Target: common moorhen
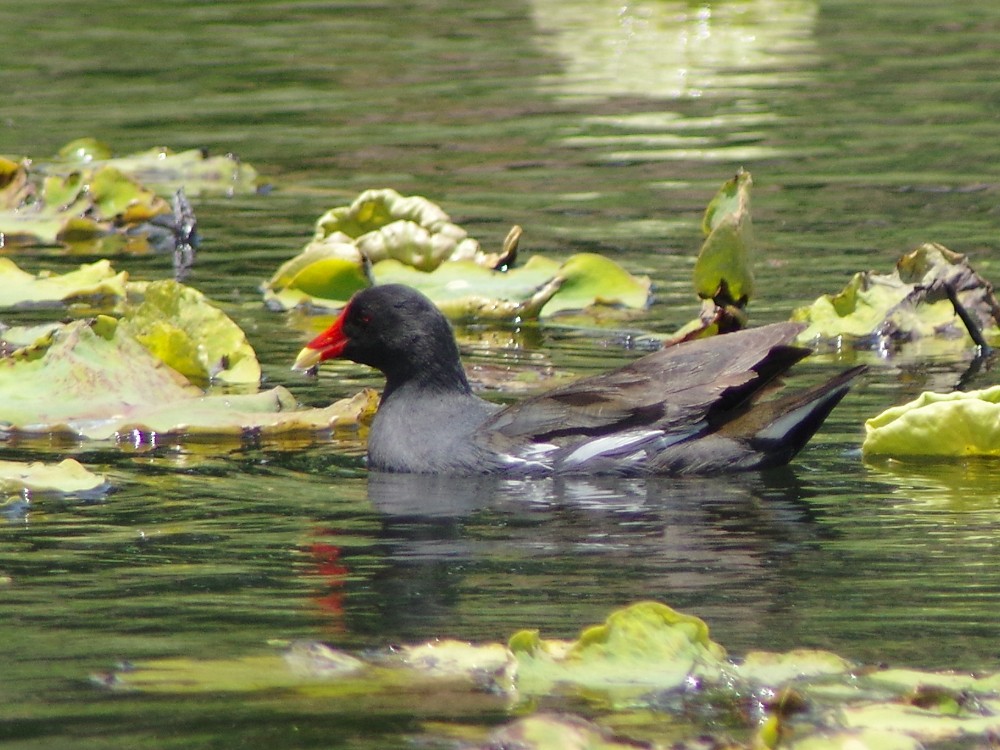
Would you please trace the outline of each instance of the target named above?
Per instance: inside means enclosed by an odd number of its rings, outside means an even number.
[[[304,347],[296,359],[294,369],[307,370],[330,358],[343,358],[374,367],[386,376],[386,385],[369,434],[368,464],[371,469],[400,472],[450,474],[500,473],[515,476],[555,474],[672,474],[730,472],[783,465],[799,452],[846,393],[851,381],[864,367],[852,368],[817,386],[772,400],[757,398],[782,374],[811,351],[791,344],[802,326],[794,323],[780,323],[679,344],[651,353],[614,371],[585,378],[504,407],[479,398],[470,389],[452,329],[443,314],[423,294],[400,284],[374,286],[356,293],[333,324]]]

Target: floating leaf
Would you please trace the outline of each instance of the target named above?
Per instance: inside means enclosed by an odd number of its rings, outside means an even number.
[[[981,390],[943,394],[926,392],[911,402],[888,409],[865,423],[866,436],[862,446],[863,454],[895,457],[922,456],[956,457],[979,456],[1000,456],[1000,385]]]
[[[26,463],[11,461],[0,461],[0,492],[7,493],[25,491],[36,493],[54,493],[80,495],[88,495],[104,492],[108,487],[105,477],[91,472],[74,459],[66,459],[56,464],[36,462]]]
[[[551,298],[542,308],[542,315],[547,316],[569,310],[581,310],[597,305],[619,306],[641,310],[647,304],[650,290],[649,278],[633,276],[612,260],[594,253],[582,253],[571,256],[557,271],[555,281],[557,288]]]
[[[511,269],[521,235],[520,226],[510,231],[499,254],[488,255],[437,206],[421,196],[403,196],[391,189],[364,191],[351,205],[332,209],[317,221],[315,237],[300,254],[281,265],[264,287],[265,303],[273,309],[286,310],[301,306],[338,309],[357,291],[374,283],[402,283],[421,290],[450,316],[501,319],[535,317],[602,304],[638,308],[647,304],[650,284],[646,277],[634,277],[610,260],[594,254],[575,255],[562,265],[537,255],[522,267]]]
[[[692,678],[718,681],[729,668],[724,649],[709,638],[707,625],[697,617],[680,613],[660,603],[642,602],[612,613],[605,624],[586,629],[575,642],[549,641],[541,639],[536,631],[521,631],[512,637],[509,644],[518,661],[518,689],[528,693],[548,693],[557,685],[569,685],[589,689],[616,690],[626,695],[639,694],[653,690],[671,690],[679,688]]]
[[[914,737],[898,732],[873,729],[853,730],[830,731],[806,735],[804,738],[793,741],[787,746],[793,750],[924,750],[923,745]]]
[[[589,749],[751,747],[742,741],[715,736],[722,722],[727,731],[743,731],[757,749],[787,747],[797,750],[919,750],[919,743],[960,738],[988,741],[1000,728],[1000,674],[968,675],[899,669],[850,670],[847,662],[825,651],[798,650],[783,654],[752,652],[738,666],[726,659],[723,648],[711,640],[705,622],[655,602],[644,602],[613,612],[604,624],[585,629],[576,641],[548,641],[529,629],[513,635],[507,649],[499,644],[472,644],[444,639],[355,656],[316,642],[291,643],[284,651],[226,659],[164,659],[131,665],[126,671],[98,676],[94,682],[115,690],[138,690],[149,693],[292,692],[313,701],[327,699],[322,710],[335,711],[346,704],[354,714],[390,709],[439,720],[443,714],[481,717],[483,711],[503,709],[508,697],[516,695],[521,713],[542,706],[541,712],[518,718],[463,747],[585,748]],[[567,693],[598,708],[600,727],[576,716],[546,713],[546,700],[565,706]]]
[[[857,273],[842,291],[835,295],[823,295],[810,306],[795,310],[792,318],[810,324],[800,337],[804,341],[845,336],[860,338],[877,336],[906,341],[927,337],[951,338],[963,346],[969,346],[968,331],[948,295],[949,286],[986,338],[993,339],[1000,337],[1000,305],[993,294],[992,287],[973,270],[965,257],[937,244],[926,244],[899,259],[892,274],[880,274],[870,271]]]
[[[603,304],[636,308],[645,306],[649,292],[649,279],[629,274],[611,260],[595,254],[578,254],[561,264],[542,256],[533,256],[524,265],[505,271],[496,271],[471,261],[448,261],[429,274],[393,259],[380,261],[370,269],[376,283],[402,283],[422,291],[450,317],[472,317],[494,319],[531,318]],[[360,258],[354,261],[346,259],[343,243],[327,243],[323,245],[313,244],[303,253],[282,265],[265,287],[265,300],[270,307],[283,310],[302,305],[321,308],[341,308],[354,292],[369,285],[367,272]]]
[[[274,309],[287,310],[302,306],[341,308],[355,292],[371,285],[364,260],[353,243],[329,239],[311,242],[303,252],[282,264],[264,287],[265,304]]]
[[[751,682],[773,687],[792,681],[824,675],[845,674],[851,669],[851,664],[839,656],[827,651],[807,649],[797,649],[784,653],[757,651],[750,651],[739,664],[737,670],[740,677]]]
[[[18,174],[9,174],[10,162],[5,160],[0,166],[0,174],[7,183],[0,212],[0,232],[6,244],[49,245],[90,243],[110,235],[117,235],[123,243],[127,234],[156,217],[172,213],[165,200],[113,167],[105,166],[91,166],[69,173],[45,176],[37,190],[31,187],[34,182],[25,163],[17,166]]]
[[[84,299],[92,302],[101,299],[117,302],[125,298],[127,273],[115,273],[109,261],[101,260],[94,263],[81,265],[77,270],[58,275],[45,272],[33,275],[24,271],[8,258],[0,257],[0,307],[53,306]]]
[[[515,748],[519,750],[639,750],[653,746],[613,737],[610,732],[587,720],[573,716],[542,713],[519,719],[492,732],[486,743],[480,746],[481,750],[493,750],[497,748]]]
[[[142,287],[142,302],[126,309],[123,322],[133,336],[158,358],[188,377],[200,381],[216,380],[228,383],[259,383],[261,372],[256,356],[243,331],[223,312],[209,303],[199,291],[171,280],[152,282]]]
[[[695,289],[700,298],[716,301],[721,306],[734,304],[742,308],[754,292],[754,279],[752,269],[752,257],[754,246],[750,206],[751,174],[741,169],[733,178],[726,182],[708,205],[703,220],[702,228],[706,237],[695,264],[694,275]]]
[[[110,147],[92,138],[82,138],[70,142],[60,149],[57,159],[41,163],[41,168],[48,173],[61,173],[86,167],[109,166],[154,189],[161,195],[170,196],[182,187],[188,196],[206,193],[253,193],[257,188],[257,174],[253,167],[243,163],[235,155],[209,156],[198,148],[177,153],[163,146],[124,156],[113,157]]]
[[[469,317],[492,319],[535,318],[558,290],[558,283],[554,281],[559,271],[559,264],[540,256],[535,256],[523,265],[505,272],[494,271],[469,261],[456,261],[443,264],[433,273],[425,273],[393,260],[382,261],[373,268],[373,274],[379,284],[401,283],[418,289],[430,298],[447,315],[454,318]]]
[[[961,737],[983,737],[997,734],[1000,730],[1000,700],[984,703],[982,713],[969,711],[957,716],[947,712],[921,708],[904,703],[884,702],[845,707],[842,712],[842,720],[846,727],[873,731],[897,733],[911,736],[924,742],[940,742]]]
[[[431,271],[447,260],[476,260],[488,265],[491,260],[480,252],[479,243],[469,237],[465,230],[451,222],[450,218],[440,207],[421,196],[403,196],[391,189],[373,189],[362,192],[351,205],[331,209],[316,222],[315,240],[322,241],[329,238],[353,241],[362,255],[372,263],[392,258],[424,271]]]
[[[340,426],[356,426],[373,415],[378,398],[371,390],[337,402],[324,409],[299,409],[290,393],[281,387],[253,395],[207,395],[150,353],[111,317],[100,317],[92,321],[76,321],[51,330],[44,338],[0,360],[0,420],[8,430],[31,434],[67,433],[79,438],[110,439],[137,431],[178,437],[211,435],[219,438],[230,436],[238,438],[248,431],[264,436],[324,432]]]

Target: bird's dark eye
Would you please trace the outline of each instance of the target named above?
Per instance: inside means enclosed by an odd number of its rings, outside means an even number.
[[[360,313],[357,317],[357,322],[362,325],[365,326],[369,325],[372,321],[372,316],[367,313]]]

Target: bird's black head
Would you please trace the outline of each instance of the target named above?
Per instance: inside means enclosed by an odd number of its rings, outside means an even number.
[[[412,288],[396,283],[368,288],[355,294],[332,326],[308,343],[295,362],[296,369],[306,369],[328,359],[341,358],[374,367],[384,373],[387,379],[387,392],[408,382],[415,382],[445,388],[460,387],[467,390],[468,386],[452,330],[446,318],[428,298]]]

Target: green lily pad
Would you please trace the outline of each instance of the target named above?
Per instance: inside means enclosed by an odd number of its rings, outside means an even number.
[[[264,286],[265,303],[273,309],[287,310],[299,307],[339,309],[355,292],[374,283],[402,283],[421,290],[451,317],[526,318],[607,304],[639,309],[647,304],[650,286],[648,278],[633,276],[612,261],[596,254],[578,254],[563,264],[535,255],[523,267],[511,268],[521,233],[520,227],[513,228],[499,254],[488,255],[436,205],[420,196],[403,196],[390,189],[364,191],[351,205],[333,209],[318,220],[315,237],[300,254],[281,265]]]
[[[799,740],[794,740],[787,746],[793,750],[923,750],[923,745],[915,738],[899,732],[871,729],[850,731],[846,730],[822,732],[808,735]]]
[[[285,310],[306,306],[336,309],[342,307],[353,294],[371,284],[366,264],[353,243],[332,239],[313,241],[300,253],[282,264],[263,287],[265,304],[272,309]]]
[[[492,732],[484,744],[477,746],[482,750],[492,750],[496,748],[516,748],[520,750],[638,750],[654,747],[645,743],[641,744],[622,738],[615,738],[608,730],[582,718],[564,714],[560,715],[542,713],[519,719]]]
[[[646,693],[652,690],[676,690],[693,678],[717,683],[730,668],[723,647],[710,640],[707,625],[697,617],[683,614],[657,602],[642,602],[611,613],[605,624],[586,629],[575,642],[542,640],[537,631],[521,631],[512,637],[508,645],[518,660],[518,688],[522,693],[541,694],[550,692],[558,685],[570,685],[585,689],[613,690],[621,697]]]
[[[752,257],[754,245],[750,205],[750,195],[752,180],[750,173],[741,169],[733,178],[726,182],[708,205],[703,219],[702,228],[706,237],[695,264],[694,275],[695,290],[701,299],[714,300],[721,305],[734,304],[742,308],[754,292],[754,278],[752,270]]]
[[[61,274],[52,274],[45,272],[33,275],[22,270],[10,258],[0,257],[0,308],[43,306],[54,306],[85,299],[91,302],[104,299],[113,303],[125,299],[127,272],[116,273],[108,260],[101,260],[94,263],[81,265],[77,270]]]
[[[116,235],[125,241],[127,233],[158,216],[173,213],[166,201],[114,167],[91,165],[69,173],[33,176],[26,163],[15,164],[12,172],[10,159],[0,163],[0,184],[6,185],[0,197],[0,232],[6,244],[52,246],[94,242],[110,235]]]
[[[116,690],[179,694],[252,691],[272,695],[277,690],[312,701],[326,700],[324,711],[348,704],[352,712],[391,709],[439,720],[442,714],[480,718],[485,710],[509,709],[512,697],[523,715],[483,737],[481,733],[464,747],[587,748],[770,748],[789,747],[798,750],[838,750],[853,749],[918,750],[920,743],[962,738],[989,742],[1000,722],[1000,674],[965,675],[901,669],[853,669],[835,654],[801,649],[784,654],[752,652],[737,666],[728,660],[722,647],[712,641],[704,621],[655,602],[643,602],[611,613],[604,624],[585,629],[576,641],[549,641],[530,630],[515,633],[506,649],[502,644],[471,644],[445,639],[355,656],[317,642],[292,643],[281,651],[227,659],[165,659],[136,664],[121,672],[96,677],[97,684]],[[571,715],[549,713],[549,704],[566,707],[567,696],[590,704],[598,725]],[[747,739],[718,738],[719,724]]]
[[[650,280],[646,277],[634,276],[610,259],[595,253],[581,253],[572,256],[559,268],[553,282],[558,286],[550,300],[543,305],[541,315],[545,317],[569,310],[583,310],[599,305],[641,309],[648,304],[650,289]]]
[[[0,492],[7,493],[25,491],[35,493],[84,494],[88,495],[105,491],[109,487],[105,477],[90,471],[74,459],[66,459],[56,464],[36,462],[28,463],[9,461],[0,461]]]
[[[928,337],[952,339],[960,346],[969,346],[968,332],[947,294],[945,284],[953,289],[960,303],[971,316],[986,338],[992,340],[1000,337],[1000,305],[993,294],[992,286],[974,271],[965,257],[937,244],[926,244],[899,259],[892,274],[880,274],[870,271],[857,273],[840,293],[820,297],[810,306],[794,310],[792,318],[809,324],[800,336],[803,341],[829,339],[841,336],[861,338],[877,335],[907,341]]]
[[[981,390],[943,394],[926,392],[911,402],[885,410],[865,423],[866,436],[862,448],[864,455],[897,457],[918,456],[959,457],[974,456],[1000,456],[1000,385]]]
[[[160,195],[171,195],[182,187],[188,196],[210,193],[254,193],[257,188],[257,172],[252,166],[242,163],[235,155],[210,156],[199,149],[176,152],[164,147],[156,147],[142,152],[116,157],[108,146],[92,138],[79,138],[63,146],[55,159],[41,162],[40,169],[50,174],[104,166],[111,167],[152,188]]]
[[[983,737],[997,734],[1000,730],[1000,700],[984,703],[984,713],[965,712],[957,716],[935,710],[921,708],[904,703],[880,702],[843,708],[842,719],[846,727],[908,735],[924,742],[941,742],[962,737]]]
[[[321,241],[331,239],[353,242],[362,256],[372,263],[392,258],[424,271],[431,271],[447,260],[475,260],[489,264],[489,259],[481,253],[478,241],[469,237],[465,230],[451,222],[450,218],[440,207],[421,196],[403,196],[393,189],[373,189],[364,191],[349,205],[328,210],[317,222],[314,240]]]
[[[45,337],[0,360],[0,421],[8,430],[28,434],[64,433],[79,438],[109,440],[138,431],[180,438],[193,436],[240,437],[249,430],[264,437],[323,432],[342,426],[356,426],[373,415],[378,398],[370,390],[322,409],[299,409],[291,394],[281,386],[262,393],[243,395],[208,395],[150,353],[115,319],[103,316],[91,321],[77,321],[51,329]]]
[[[398,283],[405,284],[424,292],[449,318],[474,317],[492,319],[535,318],[558,290],[558,284],[552,283],[558,273],[559,264],[541,256],[534,256],[524,265],[505,272],[494,271],[469,261],[456,261],[443,264],[433,273],[425,273],[393,260],[382,261],[373,268],[373,275],[379,284]]]
[[[259,383],[261,370],[254,351],[242,330],[220,310],[209,303],[199,291],[171,280],[163,280],[141,286],[142,302],[126,309],[122,322],[134,337],[158,358],[189,378],[199,381],[215,380],[227,383]]]
[[[568,310],[586,309],[595,305],[616,305],[631,308],[643,308],[648,300],[650,284],[648,278],[633,276],[612,261],[597,254],[577,254],[562,264],[542,256],[533,256],[524,265],[505,271],[496,271],[469,260],[451,261],[439,265],[435,271],[427,273],[394,259],[381,260],[369,270],[376,283],[402,283],[420,290],[435,302],[450,317],[471,317],[504,320],[545,316]],[[265,301],[270,307],[285,310],[298,306],[335,309],[343,306],[353,293],[369,285],[368,272],[361,260],[353,261],[346,258],[343,243],[312,244],[306,251],[282,265],[265,287]]]
[[[758,651],[750,651],[739,664],[736,671],[741,678],[754,683],[774,687],[793,681],[825,675],[847,674],[853,666],[840,656],[827,651],[807,649],[796,649],[789,652],[781,653]]]

